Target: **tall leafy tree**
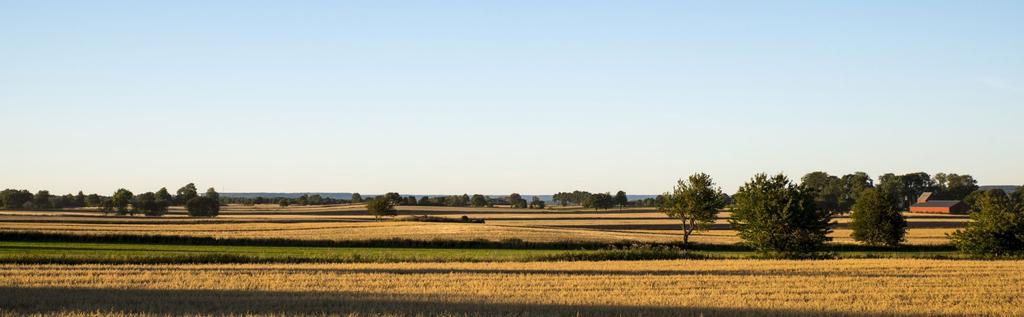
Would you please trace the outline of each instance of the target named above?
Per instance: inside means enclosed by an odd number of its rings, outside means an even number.
[[[929,174],[922,172],[917,172],[899,176],[904,180],[902,182],[905,187],[904,191],[906,196],[904,199],[905,204],[907,208],[916,201],[920,195],[926,192],[933,192],[937,189],[936,182],[931,178]]]
[[[521,194],[516,193],[512,193],[508,198],[510,204],[512,208],[527,208],[528,204],[526,200],[522,198]]]
[[[659,210],[669,216],[681,220],[684,244],[689,244],[689,238],[694,231],[707,230],[717,218],[718,211],[725,206],[724,195],[708,174],[698,173],[690,176],[685,180],[680,179],[671,193],[664,194],[663,205],[659,205]]]
[[[85,201],[85,206],[90,207],[99,207],[103,200],[99,195],[94,193],[95,194],[90,194],[86,196]]]
[[[871,177],[867,174],[863,172],[854,172],[856,173],[844,175],[840,180],[841,186],[841,198],[840,196],[841,205],[840,210],[849,210],[858,198],[860,193],[867,189],[874,187],[874,183]]]
[[[977,257],[1019,257],[1024,256],[1024,211],[1021,207],[1024,203],[1008,196],[1000,190],[990,190],[979,196],[975,207],[977,211],[970,214],[971,222],[968,222],[965,230],[958,230],[951,235],[951,239],[960,251],[966,254]]]
[[[770,177],[765,174],[759,174],[744,184],[734,196],[735,202],[731,223],[745,243],[763,253],[787,256],[804,256],[820,251],[826,241],[830,241],[828,235],[831,231],[831,213],[818,207],[812,190],[800,185],[795,185],[785,176],[781,174]]]
[[[861,192],[854,205],[851,222],[852,236],[856,241],[860,241],[870,245],[898,246],[903,240],[906,232],[907,222],[897,208],[897,202],[889,193],[879,190],[870,188]]]
[[[207,196],[198,196],[191,199],[185,203],[186,210],[191,217],[215,217],[219,215],[220,205],[219,201]]]
[[[147,216],[156,217],[166,215],[169,201],[165,200],[159,200],[156,194],[152,192],[148,192],[134,196],[132,200],[132,207],[135,212],[140,212]]]
[[[830,175],[824,172],[819,171],[809,173],[801,178],[801,184],[807,188],[813,190],[815,201],[819,208],[827,211],[834,212],[842,211],[842,182],[838,177]]]
[[[33,196],[33,204],[34,208],[41,209],[48,209],[53,207],[51,203],[51,196],[48,190],[40,190]]]
[[[116,191],[111,198],[112,206],[118,215],[123,215],[130,212],[129,211],[128,207],[133,197],[133,193],[127,189],[121,188]],[[135,212],[131,212],[133,216]]]
[[[80,190],[75,197],[74,202],[75,200],[75,207],[85,207],[86,205],[86,197],[82,191]]]
[[[204,196],[219,202],[220,200],[220,196],[218,192],[213,187],[209,187]],[[315,195],[318,197],[319,199],[319,195]]]
[[[197,188],[194,183],[190,183],[182,187],[177,190],[175,200],[180,204],[184,204],[191,199],[199,196]]]
[[[165,203],[169,205],[173,203],[175,199],[174,198],[165,187],[161,187],[155,194],[155,199],[158,201],[167,202]]]
[[[490,207],[490,202],[488,198],[483,195],[479,194],[474,194],[471,198],[471,206],[476,207]]]
[[[403,199],[401,195],[399,193],[395,192],[388,192],[382,197],[384,197],[390,201],[391,201],[392,205],[399,205],[402,203]]]
[[[596,210],[603,209],[609,209],[613,207],[615,203],[614,197],[608,193],[596,193],[598,194],[587,195],[584,199],[583,207],[588,208],[592,208]]]
[[[397,211],[394,207],[395,205],[393,201],[389,198],[385,196],[379,196],[381,197],[376,197],[367,203],[367,209],[370,214],[374,215],[375,219],[379,221],[382,217],[387,216],[393,216],[397,215]]]
[[[351,201],[354,203],[361,203],[363,200],[362,196],[358,193],[353,193],[351,196]]]
[[[629,203],[627,194],[624,191],[620,190],[615,194],[614,199],[615,204],[619,206],[621,208],[620,209],[624,207]]]
[[[971,175],[966,175],[939,173],[935,175],[935,180],[937,187],[937,196],[942,199],[953,200],[963,200],[973,192],[979,189],[977,182]]]
[[[545,203],[545,202],[538,197],[537,196],[533,196],[529,204],[529,208],[534,209],[544,209],[546,204]]]

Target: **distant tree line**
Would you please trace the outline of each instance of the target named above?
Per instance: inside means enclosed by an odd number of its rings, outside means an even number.
[[[620,190],[614,195],[607,193],[592,193],[585,191],[576,190],[572,192],[559,192],[553,195],[552,199],[561,206],[578,205],[584,208],[597,210],[602,209],[609,209],[617,206],[621,208],[629,206],[635,206],[639,205],[630,202],[626,193]]]
[[[202,197],[194,184],[190,183],[177,190],[175,195],[171,195],[165,187],[153,192],[146,192],[137,195],[124,188],[119,189],[109,196],[104,196],[97,194],[86,195],[80,190],[77,195],[69,194],[61,196],[50,195],[49,191],[41,190],[35,194],[25,190],[6,189],[0,193],[0,206],[6,209],[43,210],[70,208],[94,207],[105,213],[113,213],[120,216],[142,214],[148,216],[161,216],[165,214],[170,206],[184,206],[190,216],[201,217],[213,217],[218,214],[220,205],[220,197],[214,188],[209,188]]]

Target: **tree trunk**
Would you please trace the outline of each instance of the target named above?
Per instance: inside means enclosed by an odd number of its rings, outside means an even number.
[[[688,245],[688,240],[689,236],[692,231],[690,229],[686,220],[682,220],[683,239],[684,245]]]

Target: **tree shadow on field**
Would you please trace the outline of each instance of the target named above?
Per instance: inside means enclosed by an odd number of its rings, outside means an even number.
[[[262,314],[290,316],[299,315],[346,315],[431,316],[437,315],[452,316],[689,316],[889,316],[895,315],[835,311],[747,308],[633,306],[621,305],[537,304],[515,303],[499,303],[480,301],[461,301],[457,299],[428,296],[340,292],[297,292],[218,290],[169,290],[41,287],[0,287],[0,315],[7,315],[80,313],[84,314],[101,313],[146,314],[168,316],[197,315],[239,315]],[[900,316],[926,316],[923,314],[900,314]]]

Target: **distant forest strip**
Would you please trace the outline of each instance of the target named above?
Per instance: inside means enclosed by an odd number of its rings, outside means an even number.
[[[277,238],[227,238],[169,235],[94,234],[75,234],[29,231],[0,231],[0,241],[65,242],[96,243],[126,243],[227,246],[283,246],[306,247],[385,248],[436,248],[459,249],[524,249],[547,250],[595,250],[624,249],[640,247],[660,247],[677,248],[694,251],[749,252],[755,250],[743,244],[705,244],[691,243],[685,245],[681,242],[669,243],[642,243],[634,241],[623,241],[608,243],[576,241],[542,242],[533,242],[514,239],[495,241],[482,239],[470,240],[447,240],[443,239],[427,240],[403,239],[343,240],[308,240]],[[951,245],[901,245],[897,247],[872,246],[857,244],[827,244],[824,251],[829,252],[945,252],[957,250]]]

